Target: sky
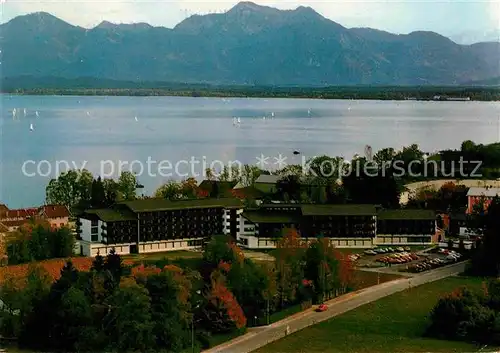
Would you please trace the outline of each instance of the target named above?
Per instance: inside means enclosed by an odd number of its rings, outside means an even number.
[[[311,7],[324,16],[347,27],[369,27],[404,34],[417,30],[431,30],[447,36],[456,36],[464,33],[500,31],[500,0],[447,0],[419,0],[415,1],[403,0],[344,0],[288,1],[256,0],[255,3],[283,9],[293,9],[301,5]],[[235,5],[237,1],[228,1],[142,0],[1,0],[1,22],[6,22],[16,16],[39,11],[48,12],[74,25],[90,28],[105,20],[115,23],[128,23],[145,22],[155,26],[173,27],[189,15],[226,11]]]

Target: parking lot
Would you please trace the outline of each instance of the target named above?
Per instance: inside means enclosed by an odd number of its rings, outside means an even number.
[[[418,273],[433,269],[457,262],[464,257],[456,251],[443,249],[439,249],[423,252],[412,252],[410,247],[380,247],[373,249],[367,250],[362,253],[349,255],[350,259],[355,262],[357,267],[362,268],[380,269],[391,268],[391,272],[397,271],[402,272]]]

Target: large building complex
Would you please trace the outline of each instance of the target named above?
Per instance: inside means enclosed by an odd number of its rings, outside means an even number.
[[[202,198],[204,199],[171,201],[164,199],[148,199],[119,203],[110,208],[89,210],[80,216],[77,223],[77,230],[80,240],[80,252],[87,256],[95,256],[98,252],[103,254],[114,248],[118,253],[122,254],[184,250],[198,248],[213,235],[227,235],[237,240],[242,247],[257,249],[273,248],[285,229],[294,228],[305,238],[328,237],[336,247],[370,248],[380,244],[430,244],[436,232],[434,212],[419,210],[383,210],[373,205],[325,205],[286,203],[276,203],[262,204],[254,208],[245,208],[242,201],[236,198]]]

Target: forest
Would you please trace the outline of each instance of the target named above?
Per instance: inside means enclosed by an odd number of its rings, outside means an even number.
[[[20,77],[5,78],[2,83],[1,93],[28,95],[76,95],[87,96],[174,96],[197,97],[242,97],[265,98],[302,98],[325,99],[344,99],[403,100],[411,98],[415,99],[428,100],[437,95],[443,97],[468,97],[472,100],[481,101],[500,101],[500,88],[495,86],[448,86],[444,87],[432,86],[371,86],[367,85],[351,86],[323,86],[319,87],[285,86],[258,86],[254,85],[238,86],[222,86],[203,84],[119,81],[90,78],[67,79],[55,77],[48,77],[38,78],[26,76]]]
[[[282,311],[298,311],[353,290],[353,267],[349,259],[339,252],[325,239],[319,238],[316,242],[305,244],[295,230],[288,230],[278,244],[275,255],[275,261],[263,263],[247,259],[234,241],[223,236],[216,236],[205,246],[202,259],[180,263],[167,260],[135,262],[125,261],[113,251],[104,256],[96,255],[89,269],[77,269],[69,259],[56,277],[37,263],[32,263],[26,276],[18,276],[14,266],[2,281],[0,296],[3,305],[0,311],[0,334],[18,343],[20,347],[43,351],[133,351],[180,352],[189,347],[197,349],[211,347],[221,337],[235,336],[244,333],[247,327],[265,325],[277,319]]]

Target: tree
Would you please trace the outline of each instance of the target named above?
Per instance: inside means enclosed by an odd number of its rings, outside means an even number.
[[[118,190],[120,194],[120,199],[128,201],[136,199],[136,192],[138,184],[136,177],[132,172],[128,171],[123,171],[120,176],[118,182]]]
[[[102,181],[105,195],[105,205],[109,207],[110,206],[114,204],[118,201],[123,201],[122,196],[119,191],[119,185],[115,180],[111,179],[105,179]]]
[[[152,319],[154,323],[153,332],[156,338],[156,342],[159,347],[167,348],[170,351],[180,351],[189,344],[190,337],[188,329],[190,324],[190,301],[191,283],[186,277],[181,269],[174,267],[166,267],[161,273],[149,275],[146,279],[145,286],[151,298],[151,307]]]
[[[338,290],[341,288],[340,273],[340,262],[336,254],[333,246],[328,239],[321,237],[318,240],[312,243],[307,250],[305,260],[306,261],[304,273],[306,279],[313,281],[317,301],[324,301],[325,299],[337,294]]]
[[[306,249],[306,245],[300,238],[298,232],[294,229],[289,229],[284,231],[284,235],[277,243],[276,257],[277,280],[277,290],[279,298],[279,304],[281,308],[283,308],[290,304],[295,303],[297,299],[298,291],[300,284],[304,277],[303,259],[304,259]]]
[[[80,170],[70,170],[67,172],[61,173],[56,179],[52,179],[46,188],[46,200],[48,204],[55,204],[64,205],[71,209],[78,207],[87,207],[91,198],[91,189],[93,177],[89,171],[84,169]]]
[[[224,276],[218,271],[213,271],[211,278],[211,287],[205,298],[206,302],[202,310],[202,318],[204,326],[210,329],[214,332],[221,333],[230,332],[235,330],[245,328],[247,320],[241,308],[233,294],[227,289]]]
[[[276,187],[279,195],[283,197],[285,201],[290,200],[299,201],[301,196],[301,185],[299,176],[295,175],[287,175],[282,178],[277,182]]]
[[[104,269],[110,272],[114,281],[114,285],[116,288],[119,284],[124,270],[123,262],[119,254],[116,253],[114,247],[106,257],[104,264]]]
[[[100,176],[92,182],[91,193],[91,201],[90,203],[92,208],[98,208],[105,207],[106,205],[106,193],[104,187],[104,185]]]
[[[106,300],[109,310],[103,321],[104,330],[109,338],[111,346],[121,351],[131,351],[136,350],[143,351],[154,347],[154,339],[153,330],[154,324],[151,317],[151,305],[147,290],[143,287],[136,284],[121,287],[116,290],[113,295]]]
[[[198,187],[196,179],[192,178],[189,178],[181,182],[180,188],[180,192],[183,198],[192,199],[197,198],[198,194]]]
[[[173,180],[171,180],[166,183],[156,190],[155,195],[155,197],[168,199],[169,200],[176,200],[181,198],[182,196],[181,191],[180,184]]]
[[[498,235],[500,232],[500,197],[495,197],[488,208],[487,213],[483,216],[484,228],[484,234],[482,243],[477,250],[472,259],[471,269],[473,273],[484,276],[489,276],[498,277],[500,274],[500,257],[497,255],[500,250],[500,238]]]
[[[13,234],[7,240],[7,246],[8,260],[9,264],[17,264],[29,262],[33,260],[41,261],[47,259],[68,257],[73,255],[75,238],[67,227],[59,228],[52,228],[46,221],[33,221],[22,226]]]
[[[395,149],[391,148],[385,148],[378,151],[373,158],[376,163],[380,166],[384,166],[384,163],[387,167],[390,163],[392,163],[396,155]]]
[[[333,158],[325,155],[316,157],[308,161],[311,171],[315,174],[316,178],[324,180],[333,181],[338,180],[340,176],[341,168],[343,161],[341,157],[337,157]]]
[[[239,250],[236,245],[232,239],[225,236],[214,236],[211,240],[206,246],[203,253],[203,257],[208,266],[212,268],[216,268],[222,262],[231,263],[235,263],[239,262],[243,260],[243,255],[240,248]]]
[[[493,330],[495,326],[495,312],[483,304],[485,299],[465,288],[459,288],[450,294],[440,299],[430,314],[431,324],[428,330],[428,334],[435,337],[447,339],[455,339],[480,342],[485,343],[490,341],[493,336]]]

